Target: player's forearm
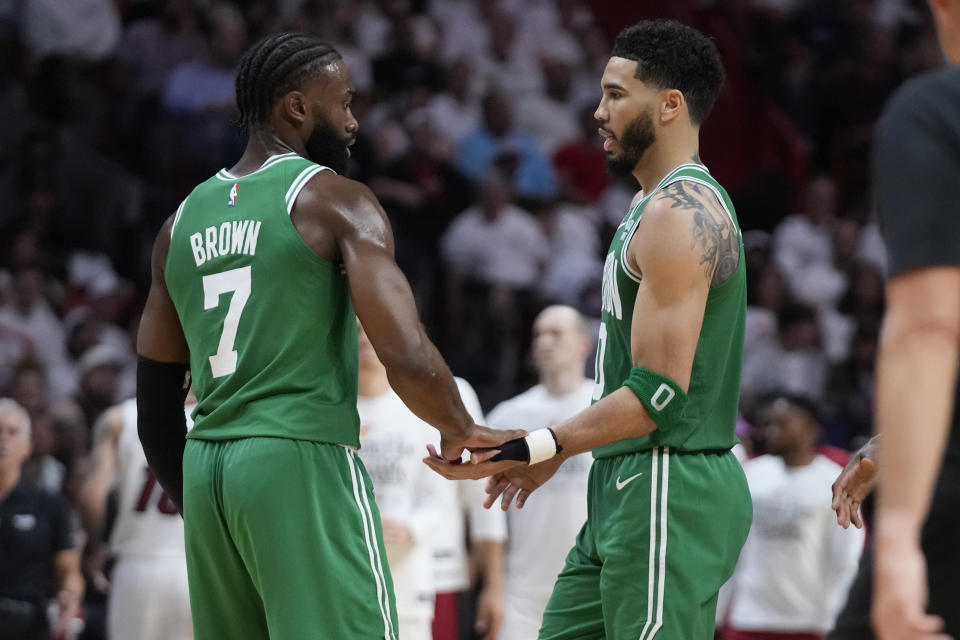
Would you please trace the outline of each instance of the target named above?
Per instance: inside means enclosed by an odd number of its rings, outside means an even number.
[[[649,416],[637,396],[629,389],[622,387],[571,418],[561,423],[553,428],[559,443],[563,449],[562,455],[570,456],[587,451],[597,447],[621,440],[640,437],[649,434],[657,428],[656,424]]]
[[[112,458],[115,452],[115,448],[102,445],[94,451],[91,470],[83,482],[79,494],[79,508],[84,527],[91,535],[98,535],[103,525],[106,507],[106,501],[112,480],[115,468]]]
[[[93,537],[99,536],[102,529],[105,516],[106,498],[109,488],[109,478],[105,479],[98,477],[89,477],[85,482],[80,491],[79,502],[80,515],[85,530]]]
[[[886,531],[895,537],[907,536],[909,540],[917,541],[928,511],[932,490],[940,465],[947,436],[957,371],[958,346],[957,337],[952,331],[939,329],[936,325],[902,323],[888,315],[877,366],[877,431],[882,437],[879,442],[878,542]]]
[[[505,570],[504,551],[505,545],[502,541],[482,540],[478,542],[481,557],[484,582],[487,588],[502,589],[505,578]]]
[[[389,357],[384,362],[391,387],[411,410],[420,418],[438,429],[445,437],[456,438],[464,435],[474,426],[474,421],[464,407],[457,385],[448,367],[433,344],[423,335],[422,342],[398,357]]]
[[[75,549],[68,549],[59,552],[55,557],[54,566],[58,591],[67,591],[74,595],[78,601],[82,600],[85,590],[85,585],[80,565],[80,552]]]

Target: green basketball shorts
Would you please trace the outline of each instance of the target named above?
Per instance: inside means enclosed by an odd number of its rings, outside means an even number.
[[[254,437],[227,441],[188,440],[184,456],[184,517],[190,599],[196,640],[230,640],[375,639],[396,640],[397,624],[394,595],[381,533],[380,516],[373,497],[371,481],[360,460],[352,450],[336,445],[280,438]]]
[[[713,640],[717,591],[732,573],[752,521],[752,502],[741,466],[730,452],[673,454],[668,447],[595,459],[588,482],[588,517],[558,578],[545,612],[539,636],[541,640],[601,639],[620,640]]]

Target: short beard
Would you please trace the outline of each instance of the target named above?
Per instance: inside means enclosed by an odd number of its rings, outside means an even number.
[[[621,151],[619,155],[608,154],[606,160],[609,171],[614,175],[620,177],[626,177],[631,176],[635,168],[646,151],[656,140],[652,116],[650,111],[644,111],[627,125],[618,141]]]
[[[332,124],[327,121],[321,121],[314,128],[309,138],[304,145],[308,159],[320,165],[327,167],[341,175],[346,168],[348,159],[347,145],[349,140],[339,136]]]

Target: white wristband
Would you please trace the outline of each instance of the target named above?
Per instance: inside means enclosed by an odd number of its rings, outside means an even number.
[[[527,435],[525,438],[529,451],[530,459],[529,464],[532,465],[552,458],[557,452],[557,445],[553,435],[548,428],[536,430]]]

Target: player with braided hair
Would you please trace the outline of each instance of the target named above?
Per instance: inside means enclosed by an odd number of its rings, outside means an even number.
[[[138,429],[149,464],[164,489],[183,514],[194,633],[197,639],[397,638],[395,601],[370,479],[355,451],[359,446],[357,317],[362,323],[395,392],[421,418],[439,430],[441,452],[447,460],[459,459],[465,449],[493,447],[524,434],[478,427],[463,406],[454,378],[420,324],[410,287],[394,260],[393,238],[384,211],[367,187],[340,176],[359,126],[350,108],[354,90],[349,71],[335,50],[313,36],[283,32],[260,41],[242,59],[235,84],[240,126],[249,139],[240,161],[197,186],[162,227],[154,245],[151,287],[138,334]],[[197,396],[193,430],[187,436],[182,406],[187,369]]]

